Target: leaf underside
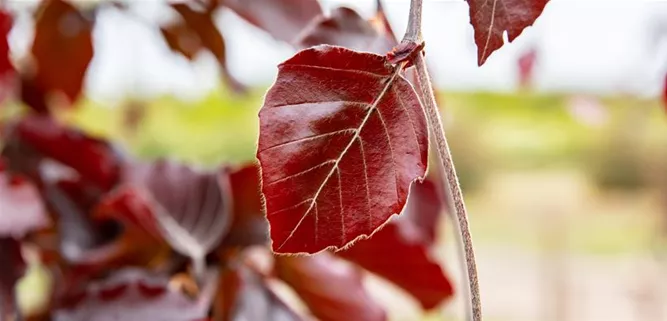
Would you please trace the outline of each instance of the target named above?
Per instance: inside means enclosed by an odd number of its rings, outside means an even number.
[[[375,301],[365,288],[363,282],[363,276],[360,270],[346,263],[327,253],[322,253],[315,256],[282,256],[276,257],[275,270],[277,277],[292,287],[318,320],[326,321],[348,320],[352,315],[356,321],[384,321],[388,319],[383,307]]]
[[[531,26],[540,15],[549,0],[533,0],[529,1],[521,0],[467,0],[469,7],[470,21],[473,26],[474,32],[474,38],[478,51],[478,65],[481,66],[493,52],[503,46],[503,32],[508,31],[508,39],[510,42],[517,38],[525,28]]]
[[[424,309],[432,309],[436,307],[446,299],[452,296],[454,291],[453,286],[442,267],[430,254],[436,242],[436,231],[439,227],[444,204],[438,195],[434,182],[428,178],[421,183],[417,183],[413,185],[404,211],[399,218],[394,219],[369,239],[358,242],[352,247],[336,254],[391,282],[403,289],[418,301]],[[396,257],[401,257],[402,263],[396,264]]]
[[[242,18],[251,24],[265,31],[274,37],[275,39],[287,42],[292,42],[297,35],[316,17],[322,14],[322,9],[318,0],[255,0],[251,1],[247,0],[218,0],[222,5],[231,9]]]
[[[278,78],[268,93],[260,113],[260,135],[257,155],[262,169],[262,191],[265,197],[266,213],[270,223],[273,251],[280,253],[315,253],[327,248],[340,249],[362,235],[369,235],[387,221],[391,215],[400,213],[406,201],[410,185],[414,180],[423,178],[427,165],[428,142],[426,121],[417,96],[411,86],[383,56],[356,52],[340,47],[322,45],[304,50],[280,65]]]
[[[303,31],[300,38],[296,42],[298,46],[305,48],[317,45],[324,44],[342,46],[353,50],[366,51],[382,54],[389,52],[393,46],[397,44],[389,30],[386,31],[378,28],[380,27],[385,28],[385,24],[377,26],[361,17],[357,12],[352,9],[344,7],[333,9],[329,17],[320,16]]]

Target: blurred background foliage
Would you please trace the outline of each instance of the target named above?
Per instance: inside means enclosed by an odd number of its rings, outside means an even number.
[[[663,279],[661,272],[637,274],[637,268],[665,265],[661,253],[667,219],[667,131],[664,112],[659,101],[628,96],[601,97],[566,94],[535,94],[525,90],[514,93],[458,92],[440,92],[445,125],[471,216],[471,227],[478,252],[481,283],[490,320],[531,320],[558,304],[561,313],[579,315],[585,310],[593,316],[590,320],[601,320],[622,313],[634,315],[635,308],[649,301],[645,295],[637,299],[634,292],[649,293],[649,298],[667,298],[664,287],[654,282],[642,283],[641,278]],[[248,96],[236,96],[223,90],[214,92],[199,101],[188,101],[167,97],[146,101],[128,101],[116,104],[81,99],[80,108],[58,114],[60,118],[94,134],[119,142],[126,152],[144,158],[167,156],[206,166],[253,161],[257,138],[258,111],[265,91],[261,87]],[[395,320],[411,320],[418,308],[383,284],[375,293],[383,300],[401,302],[393,305]],[[435,255],[443,260],[461,288],[455,248],[456,242],[447,223],[442,224],[446,238]],[[19,285],[26,289],[45,282],[43,274],[37,268]],[[462,294],[445,308],[454,320],[460,317]],[[31,291],[26,290],[20,300],[24,306],[31,306]],[[594,300],[584,308],[573,303],[584,299]],[[19,108],[5,108],[2,117],[16,113]],[[522,288],[513,297],[503,300],[513,288]],[[601,282],[615,286],[613,291],[600,286]],[[561,263],[568,267],[553,272]]]

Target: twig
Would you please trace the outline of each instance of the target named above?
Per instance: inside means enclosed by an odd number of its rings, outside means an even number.
[[[456,172],[438,110],[423,56],[419,55],[415,58],[415,63],[419,81],[418,87],[422,96],[422,102],[426,110],[427,118],[435,139],[437,151],[445,171],[446,178],[458,221],[459,229],[464,249],[471,300],[472,321],[481,321],[481,304],[477,271],[472,239],[469,227],[467,214]]]
[[[458,220],[459,230],[464,249],[470,293],[472,321],[482,321],[481,304],[478,277],[472,239],[469,228],[467,213],[458,179],[445,134],[423,54],[419,53],[414,60],[418,81],[418,93],[424,106],[431,131],[435,140],[438,154],[444,168],[452,203]],[[411,0],[410,14],[407,28],[403,42],[422,42],[421,26],[422,20],[422,0]]]

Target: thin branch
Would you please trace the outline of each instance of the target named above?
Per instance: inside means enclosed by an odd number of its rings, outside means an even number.
[[[458,221],[455,207],[452,200],[453,200],[451,189],[450,189],[446,179],[447,176],[444,172],[442,166],[434,166],[437,173],[437,181],[440,197],[444,200],[447,206],[447,216],[451,221],[454,232],[456,244],[458,262],[462,282],[466,282],[468,278],[467,264],[465,258],[465,253],[463,240],[461,236],[461,230],[459,224],[454,223]],[[465,295],[462,300],[465,316],[465,320],[472,320],[472,308],[470,291],[464,291]],[[430,141],[430,147],[433,150],[437,150],[436,143],[432,138]]]
[[[472,315],[467,318],[476,321],[481,321],[481,303],[477,270],[471,234],[469,228],[467,213],[458,179],[440,116],[432,86],[423,54],[420,53],[416,55],[414,63],[416,67],[418,93],[425,110],[431,131],[436,144],[437,153],[445,171],[449,195],[457,217],[459,230],[465,257],[470,295],[471,307],[470,311]],[[423,0],[411,0],[410,13],[408,26],[402,42],[422,42],[421,28]]]
[[[429,124],[435,140],[438,154],[444,168],[452,201],[458,221],[459,229],[463,244],[471,299],[472,321],[481,321],[481,304],[478,277],[472,239],[469,228],[467,213],[458,179],[447,141],[437,105],[423,55],[419,54],[415,59],[416,70],[418,77],[418,88],[426,113]],[[413,0],[413,2],[421,2],[421,0]]]
[[[421,42],[422,36],[422,31],[421,27],[422,23],[422,8],[423,4],[422,0],[412,0],[410,7],[409,19],[407,29],[402,41],[405,42],[415,42],[417,43]]]

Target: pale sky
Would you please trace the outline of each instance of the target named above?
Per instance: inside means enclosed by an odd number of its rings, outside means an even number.
[[[533,44],[539,51],[536,79],[537,89],[543,91],[568,91],[606,93],[620,92],[651,96],[658,93],[667,69],[667,0],[552,0],[534,26],[528,29],[513,43],[505,46],[491,56],[484,66],[478,68],[466,1],[461,0],[425,0],[424,29],[428,60],[432,67],[436,84],[442,89],[507,91],[516,88],[516,60],[520,53]],[[186,98],[198,98],[219,86],[219,75],[214,57],[204,54],[194,64],[169,51],[157,29],[117,11],[110,10],[99,16],[95,33],[95,56],[87,75],[86,92],[94,99],[116,99],[131,95],[153,96],[171,94]],[[243,82],[256,85],[269,85],[275,77],[277,64],[296,52],[288,45],[278,42],[224,9],[215,20],[227,40],[230,70]],[[33,35],[28,15],[22,15],[10,37],[13,54],[19,56],[25,52]],[[134,9],[147,21],[166,21],[172,16],[159,0],[135,0]],[[397,35],[403,35],[410,0],[384,0],[388,15]],[[362,15],[370,16],[374,9],[374,0],[323,0],[324,9],[331,9],[343,4],[358,9]],[[15,8],[25,7],[28,1],[9,0]],[[659,21],[662,22],[662,39],[655,36]]]

